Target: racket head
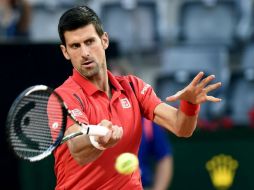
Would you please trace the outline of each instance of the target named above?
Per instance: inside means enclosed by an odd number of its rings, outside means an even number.
[[[37,85],[28,88],[21,93],[12,104],[7,116],[6,124],[6,128],[8,140],[10,145],[14,151],[17,156],[23,159],[28,160],[32,162],[41,160],[45,158],[50,155],[55,148],[59,145],[64,135],[67,119],[67,111],[63,102],[60,96],[52,89],[44,85]]]

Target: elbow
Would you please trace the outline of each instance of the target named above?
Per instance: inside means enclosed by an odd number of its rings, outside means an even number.
[[[178,137],[184,138],[188,138],[192,136],[194,131],[192,130],[179,130],[177,131],[176,131],[175,135]]]
[[[186,138],[187,138],[191,137],[193,133],[182,133],[180,132],[176,134],[177,137]]]
[[[177,125],[175,133],[177,137],[179,137],[188,138],[192,136],[196,128],[196,124],[184,123],[186,124],[178,125]]]

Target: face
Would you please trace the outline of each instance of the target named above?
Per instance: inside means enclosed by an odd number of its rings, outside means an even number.
[[[66,45],[67,46],[61,45],[61,49],[66,59],[71,61],[74,68],[78,70],[84,77],[89,78],[97,77],[101,74],[106,72],[106,62],[105,51],[108,47],[109,41],[107,33],[105,33],[100,37],[97,33],[93,25],[89,23],[89,25],[77,29],[72,31],[66,31],[64,34]]]

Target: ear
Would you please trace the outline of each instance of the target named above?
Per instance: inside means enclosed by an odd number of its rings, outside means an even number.
[[[105,50],[108,48],[109,44],[109,38],[107,33],[105,31],[101,38],[103,47]]]
[[[60,47],[64,56],[67,60],[70,60],[70,58],[67,51],[66,47],[64,45],[60,45]]]

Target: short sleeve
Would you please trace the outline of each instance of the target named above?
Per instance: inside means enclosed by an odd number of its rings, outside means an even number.
[[[61,96],[68,108],[68,109],[71,113],[80,123],[84,123],[87,124],[88,122],[87,115],[85,114],[81,104],[80,103],[74,95],[74,92],[68,91],[58,90],[57,93]],[[73,125],[76,122],[70,117],[67,118],[67,123],[66,128],[67,128]]]
[[[147,83],[146,83],[141,79],[137,77],[130,75],[129,74],[128,79],[133,85],[134,90],[140,106],[140,109],[144,117],[150,120],[153,120],[154,118],[154,110],[157,105],[161,103],[162,103],[161,99],[157,96],[152,87],[152,86]]]

